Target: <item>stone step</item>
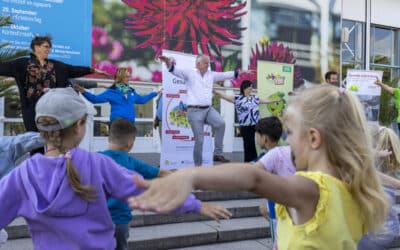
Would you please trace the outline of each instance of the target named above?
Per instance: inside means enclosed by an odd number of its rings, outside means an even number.
[[[188,214],[179,215],[167,214],[157,214],[149,212],[143,212],[138,210],[133,212],[133,218],[131,222],[132,227],[148,226],[153,225],[166,224],[188,222],[209,220],[209,218],[201,215],[192,213]],[[209,203],[222,205],[230,211],[231,211],[233,215],[232,218],[236,218],[251,217],[260,216],[258,208],[261,204],[265,203],[265,199],[246,199],[244,200],[238,200],[216,201],[209,202]],[[26,221],[22,218],[16,218],[6,229],[10,239],[13,239],[30,237],[27,226]]]
[[[253,217],[249,218],[242,218],[225,220],[218,223],[214,221],[195,222],[174,224],[149,226],[145,227],[132,228],[130,232],[129,245],[129,249],[139,250],[144,249],[150,250],[155,249],[167,249],[217,243],[242,240],[257,239],[269,236],[268,223],[263,217]]]
[[[206,201],[213,201],[228,200],[249,199],[261,198],[261,197],[255,194],[247,192],[229,192],[209,191],[202,191],[198,190],[200,191],[194,191],[193,193],[199,200]],[[399,196],[400,198],[400,194],[399,192]]]
[[[262,217],[251,217],[249,218],[240,218],[220,221],[220,224],[214,221],[192,222],[179,223],[163,225],[157,225],[131,228],[128,244],[130,250],[138,250],[169,249],[196,246],[197,245],[213,244],[225,242],[236,241],[265,238],[269,236],[268,222]],[[4,249],[21,250],[33,250],[32,242],[30,238],[24,239],[10,239],[3,247]]]
[[[196,246],[183,248],[176,248],[173,250],[241,250],[245,249],[252,250],[272,250],[273,246],[272,242],[270,238],[266,239],[261,239],[249,240],[237,241],[225,243],[221,243],[205,245]]]

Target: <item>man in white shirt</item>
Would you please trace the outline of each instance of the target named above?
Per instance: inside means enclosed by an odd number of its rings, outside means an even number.
[[[195,143],[193,155],[195,166],[202,166],[202,157],[204,137],[204,132],[203,130],[204,124],[210,124],[215,134],[214,161],[229,162],[222,154],[223,150],[223,139],[225,128],[225,122],[221,116],[212,106],[212,95],[213,83],[216,82],[237,78],[240,74],[252,72],[238,70],[226,72],[216,72],[209,70],[210,58],[206,55],[199,55],[196,59],[196,70],[190,69],[181,69],[175,66],[167,56],[160,56],[159,59],[164,62],[171,73],[178,77],[184,79],[187,86],[187,99],[188,111],[187,116],[193,132],[195,140]]]

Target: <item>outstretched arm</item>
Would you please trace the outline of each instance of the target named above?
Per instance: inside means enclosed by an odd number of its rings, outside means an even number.
[[[214,93],[219,96],[223,99],[229,102],[234,103],[235,99],[235,97],[234,96],[230,96],[226,94],[221,91],[220,91],[213,89],[213,93]]]
[[[378,175],[381,181],[383,186],[388,187],[395,189],[400,189],[400,180],[399,180],[395,178],[380,172],[378,172]]]
[[[250,164],[236,163],[230,163],[208,168],[190,168],[179,170],[169,176],[149,182],[137,179],[134,181],[140,186],[150,187],[146,192],[139,196],[129,200],[129,203],[132,208],[139,208],[143,210],[152,210],[160,212],[168,212],[179,206],[190,193],[194,189],[225,191],[246,191],[253,192],[281,204],[291,207],[303,209],[314,205],[318,202],[319,196],[319,189],[317,184],[310,179],[300,176],[281,177],[269,173],[254,167]]]
[[[177,68],[176,65],[167,57],[162,55],[158,57],[160,58],[159,59],[166,64],[166,66],[169,72],[174,75],[185,80],[187,80],[190,70],[186,69]]]
[[[389,86],[385,84],[381,81],[378,78],[375,82],[375,84],[381,87],[386,91],[393,95],[394,93],[395,88]]]
[[[261,104],[267,104],[272,103],[279,102],[279,100],[274,100],[276,99],[270,100],[272,99],[263,100],[265,99],[260,99],[259,102]]]

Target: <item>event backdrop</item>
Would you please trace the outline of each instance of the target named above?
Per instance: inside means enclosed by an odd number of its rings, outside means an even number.
[[[154,57],[164,49],[192,54],[204,53],[211,56],[214,70],[231,70],[237,68],[257,68],[257,60],[263,60],[294,64],[294,87],[298,87],[305,81],[320,82],[324,73],[328,70],[339,70],[340,60],[341,0],[298,0],[294,1],[284,0],[222,0],[218,1],[204,0],[163,0],[157,1],[135,0],[95,0],[91,1],[69,0],[50,0],[44,1],[22,0],[0,0],[1,15],[13,15],[16,25],[8,28],[0,28],[2,41],[9,41],[16,47],[28,47],[27,41],[35,34],[52,34],[55,46],[51,57],[75,64],[94,66],[112,73],[121,65],[130,67],[133,74],[132,80],[162,82],[161,65],[154,62]],[[238,87],[244,78],[256,81],[257,77],[254,73],[232,82],[232,86]],[[89,12],[92,7],[92,18]]]
[[[91,66],[91,51],[92,9],[92,2],[88,1],[68,0],[70,1],[58,0],[37,1],[33,0],[0,0],[0,15],[5,16],[11,15],[14,25],[0,28],[0,44],[6,43],[10,43],[10,48],[23,49],[29,49],[31,41],[34,35],[51,35],[53,38],[53,45],[50,57],[70,64]]]

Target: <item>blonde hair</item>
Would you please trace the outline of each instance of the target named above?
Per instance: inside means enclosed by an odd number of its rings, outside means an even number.
[[[363,109],[357,97],[350,93],[331,85],[322,85],[306,89],[294,96],[291,105],[295,105],[301,110],[302,118],[302,129],[315,128],[321,133],[322,141],[327,143],[324,145],[329,162],[333,165],[337,167],[337,171],[341,180],[349,185],[351,194],[359,205],[361,211],[361,215],[367,229],[373,232],[381,229],[388,213],[388,203],[385,195],[383,191],[374,166],[371,142]]]
[[[126,67],[121,67],[117,69],[117,71],[115,75],[115,83],[122,83],[124,78],[127,72],[128,73],[130,74],[129,69]]]
[[[91,201],[95,199],[96,195],[94,190],[92,186],[82,185],[80,181],[80,177],[79,174],[70,158],[67,158],[67,174],[68,180],[74,192],[81,198],[86,201]],[[76,121],[74,124],[66,128],[61,130],[51,131],[40,131],[41,136],[46,142],[50,143],[61,153],[66,154],[68,149],[63,146],[63,139],[69,137],[73,134],[73,130],[77,123]],[[53,125],[59,122],[53,118],[49,117],[40,117],[36,122],[43,125]],[[86,116],[83,118],[86,119]]]
[[[376,166],[378,170],[386,174],[396,177],[396,171],[400,171],[400,141],[396,133],[391,129],[386,127],[380,126],[372,126],[371,129],[371,135],[374,143],[374,147],[375,151],[379,152],[380,151],[387,150],[392,152],[391,154],[385,157],[381,157],[377,158],[376,162]]]

